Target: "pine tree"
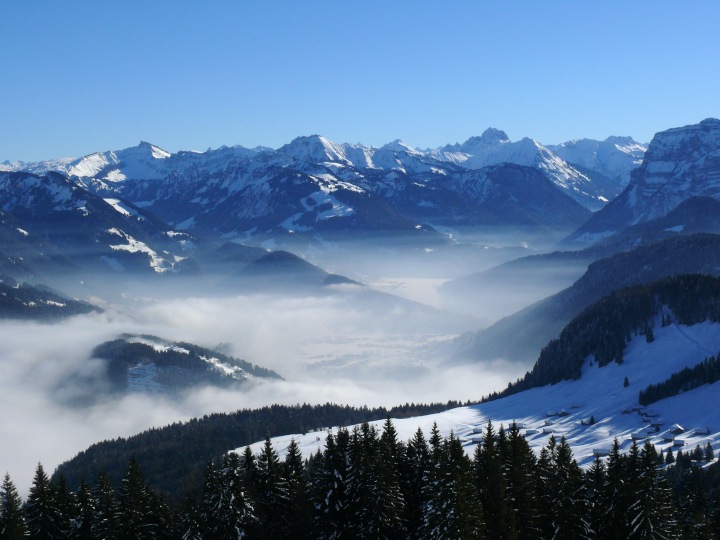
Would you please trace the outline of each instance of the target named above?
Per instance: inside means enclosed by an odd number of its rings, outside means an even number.
[[[502,453],[503,466],[507,487],[507,499],[514,513],[514,520],[517,525],[518,538],[525,540],[535,539],[539,536],[538,514],[539,516],[537,486],[537,460],[527,441],[521,434],[515,422],[513,422],[508,433],[505,449]]]
[[[385,422],[376,455],[370,466],[374,469],[370,476],[371,480],[369,494],[371,503],[370,514],[371,518],[368,529],[369,537],[389,539],[402,539],[407,538],[407,534],[404,520],[405,510],[405,502],[400,483],[399,462],[403,449],[397,438],[397,433],[392,422],[388,416]]]
[[[268,539],[278,539],[285,538],[290,533],[289,524],[287,520],[289,508],[287,483],[283,473],[283,467],[268,435],[262,450],[257,458],[257,470],[255,483],[256,503],[255,509],[258,520],[256,532],[259,538]]]
[[[707,491],[703,483],[702,472],[694,467],[684,470],[679,498],[680,499],[681,525],[684,537],[691,538],[712,538],[712,512]]]
[[[482,508],[475,489],[472,472],[472,464],[465,454],[459,441],[452,433],[449,438],[442,443],[442,447],[438,453],[438,466],[431,471],[430,481],[427,485],[427,499],[423,525],[420,531],[420,539],[472,539],[484,537],[484,524],[482,518]]]
[[[287,519],[290,531],[293,531],[293,536],[299,540],[313,537],[312,530],[312,504],[308,496],[309,486],[301,452],[295,440],[292,439],[288,447],[283,465],[285,478],[287,483],[288,513]]]
[[[55,489],[56,503],[59,518],[58,521],[58,526],[61,538],[70,538],[73,527],[72,524],[76,510],[77,504],[75,495],[70,490],[65,476],[61,474],[58,479]]]
[[[91,540],[95,538],[94,533],[96,516],[95,501],[91,491],[89,487],[85,481],[81,479],[75,497],[75,508],[71,520],[70,538],[74,540]]]
[[[508,501],[508,494],[501,447],[505,446],[504,435],[502,440],[495,431],[491,421],[489,421],[484,432],[482,445],[477,447],[474,459],[474,470],[476,487],[484,514],[484,521],[487,525],[487,534],[489,538],[506,539],[515,539],[517,535],[514,512]]]
[[[400,468],[401,485],[405,504],[405,520],[408,538],[414,539],[418,538],[420,528],[423,522],[423,511],[426,501],[424,495],[423,485],[429,474],[429,450],[421,428],[418,428],[413,437],[408,443],[405,454],[401,455]]]
[[[228,538],[241,538],[247,535],[256,522],[253,505],[247,496],[244,483],[244,473],[247,469],[246,463],[241,464],[238,454],[230,453],[223,456],[222,462],[217,469],[211,463],[207,466],[199,519],[200,526],[203,536],[206,540],[220,540]]]
[[[602,460],[597,456],[586,474],[586,490],[589,537],[595,539],[605,538],[605,516],[607,512],[606,503],[607,502],[604,496],[604,491],[606,483],[606,475],[605,466]]]
[[[203,540],[204,538],[199,509],[197,507],[190,496],[186,496],[182,509],[179,514],[179,520],[178,527],[180,540]]]
[[[26,527],[22,507],[22,501],[15,486],[8,473],[6,473],[0,490],[0,540],[20,540],[26,538]]]
[[[93,494],[95,511],[94,526],[93,530],[95,537],[112,540],[120,538],[118,532],[119,526],[117,522],[118,514],[118,503],[115,492],[112,485],[106,476],[101,474],[98,479]]]
[[[629,517],[629,538],[633,539],[678,538],[677,521],[674,514],[670,491],[658,467],[656,451],[650,442],[646,439],[638,464],[637,484],[633,494],[633,498],[628,509]]]
[[[38,463],[26,505],[25,513],[28,533],[31,538],[41,540],[53,540],[61,537],[60,522],[60,515],[55,494],[48,477],[40,463]]]
[[[156,498],[147,485],[142,470],[133,456],[130,461],[125,475],[122,479],[118,495],[118,504],[115,519],[121,537],[138,539],[153,539],[158,537],[160,532],[159,521],[156,512]]]
[[[714,452],[711,443],[708,441],[705,447],[704,453],[704,457],[705,461],[710,462],[714,461]]]
[[[586,514],[583,475],[581,470],[572,456],[572,451],[563,436],[558,444],[553,443],[548,446],[548,454],[550,459],[549,476],[550,481],[545,483],[543,490],[543,499],[548,508],[552,522],[552,538],[562,539],[567,538],[585,538],[588,534],[588,526],[585,518]]]
[[[619,442],[615,438],[607,463],[606,485],[604,491],[604,506],[606,510],[605,521],[607,538],[627,538],[629,531],[627,508],[629,504],[628,489],[625,462],[625,458],[620,454]]]

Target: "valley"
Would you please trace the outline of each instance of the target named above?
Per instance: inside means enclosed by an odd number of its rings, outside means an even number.
[[[6,463],[22,491],[30,484],[33,463],[77,471],[85,455],[125,462],[125,443],[210,421],[231,422],[232,415],[262,414],[269,407],[352,406],[355,421],[372,420],[379,432],[383,418],[367,408],[415,412],[394,420],[399,440],[408,441],[419,427],[427,435],[435,424],[441,437],[457,438],[467,456],[483,441],[481,431],[488,422],[507,428],[514,422],[538,456],[551,436],[564,437],[581,467],[587,468],[617,440],[623,452],[648,438],[658,451],[718,444],[719,416],[708,406],[720,383],[702,385],[642,408],[638,393],[720,352],[715,276],[720,275],[719,193],[699,179],[712,173],[720,126],[708,119],[697,125],[658,134],[647,150],[633,141],[612,139],[551,148],[526,138],[513,144],[497,129],[458,146],[419,151],[397,142],[379,148],[333,143],[321,136],[301,137],[275,150],[234,148],[172,154],[150,144],[66,161],[8,165],[0,172],[2,293],[8,305],[0,331],[5,347],[0,367],[0,406],[13,412],[0,426],[0,462]],[[667,211],[644,211],[625,221],[613,219],[612,209],[656,183],[651,174],[675,158],[678,204]],[[281,432],[274,425],[271,443],[281,458],[293,440],[305,460],[323,450],[326,439],[347,424],[313,425],[295,417],[302,431]],[[259,455],[264,449],[260,425],[243,430],[244,443]],[[206,460],[245,446],[207,447],[196,439],[184,432],[187,444],[203,446]],[[155,488],[166,491],[174,481],[153,468]],[[147,462],[164,463],[171,456],[145,447]],[[667,147],[674,141],[681,149],[692,144],[691,165],[683,165],[684,154]],[[185,472],[179,478],[197,491],[197,477]],[[617,229],[595,232],[602,220],[611,220]],[[682,436],[668,436],[676,424],[684,427]],[[688,301],[707,310],[686,312]],[[51,447],[42,443],[50,436],[62,440]],[[39,410],[54,410],[52,419],[35,413]]]

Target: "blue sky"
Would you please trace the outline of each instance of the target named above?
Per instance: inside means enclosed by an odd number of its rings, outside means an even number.
[[[171,151],[233,145],[278,147],[296,136],[320,133],[337,142],[361,142],[378,146],[398,137],[415,147],[432,147],[464,140],[490,126],[506,130],[513,141],[528,136],[549,144],[576,138],[628,135],[645,142],[657,131],[720,115],[720,71],[718,67],[720,2],[621,1],[424,1],[164,1],[45,1],[5,0],[0,3],[0,70],[0,160],[38,160],[129,147],[144,139]]]

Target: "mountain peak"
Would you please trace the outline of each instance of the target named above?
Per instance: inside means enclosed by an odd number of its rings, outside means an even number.
[[[710,118],[705,119],[700,122],[699,125],[705,127],[709,127],[716,128],[720,127],[720,119],[718,119],[710,117]]]
[[[405,143],[400,139],[395,139],[395,140],[386,144],[381,147],[382,150],[387,150],[397,152],[406,152],[412,154],[416,154],[419,152]]]
[[[347,163],[348,161],[344,154],[342,147],[322,136],[317,134],[306,136],[301,136],[297,137],[287,144],[279,148],[277,151],[299,161],[314,163],[325,162],[329,161]]]
[[[171,153],[166,151],[163,149],[148,142],[144,141],[140,141],[140,142],[135,148],[146,152],[150,152],[153,158],[158,159],[166,159],[170,157]]]
[[[511,142],[504,131],[494,128],[488,128],[479,136],[475,136],[471,137],[458,147],[461,152],[473,155],[477,154],[484,149],[486,149]]]

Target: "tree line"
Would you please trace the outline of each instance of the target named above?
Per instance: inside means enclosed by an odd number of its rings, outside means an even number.
[[[462,441],[453,434],[442,438],[435,424],[426,440],[420,428],[408,442],[401,442],[389,418],[380,431],[367,422],[350,430],[342,428],[328,434],[324,447],[304,461],[298,444],[292,440],[282,460],[268,438],[257,455],[247,446],[241,456],[233,452],[205,465],[202,492],[172,508],[149,488],[137,461],[132,459],[117,487],[101,474],[92,486],[83,481],[72,491],[62,477],[51,483],[40,464],[24,505],[8,475],[0,488],[0,538],[139,539],[181,539],[186,540],[244,538],[273,539],[341,539],[345,538],[400,539],[557,539],[716,538],[720,534],[719,465],[702,468],[681,454],[670,466],[648,441],[641,447],[634,443],[627,453],[622,453],[617,439],[606,461],[597,458],[586,472],[579,467],[566,440],[552,437],[536,456],[516,425],[497,430],[489,421],[471,459],[465,452]]]
[[[720,278],[704,275],[676,275],[647,285],[636,286],[614,291],[585,309],[564,328],[557,339],[551,340],[542,350],[533,368],[517,381],[509,383],[505,390],[491,394],[482,401],[491,401],[529,389],[557,383],[563,380],[576,380],[580,378],[583,365],[589,356],[601,367],[613,362],[623,364],[626,344],[635,336],[643,335],[649,343],[654,340],[653,328],[657,321],[664,326],[674,323],[689,326],[705,321],[718,322],[720,318]]]
[[[720,380],[720,355],[716,356],[710,356],[691,368],[685,368],[673,374],[667,379],[659,383],[649,385],[639,393],[639,403],[643,405],[648,405],[663,399],[677,395],[680,393],[692,390],[706,384],[711,384]]]
[[[77,487],[81,477],[94,478],[103,473],[114,484],[118,484],[126,472],[127,464],[133,456],[141,463],[149,485],[155,491],[163,495],[172,504],[179,503],[184,493],[199,494],[202,489],[204,465],[210,460],[218,459],[230,448],[239,448],[270,436],[317,431],[331,426],[352,425],[379,420],[387,417],[404,418],[437,413],[471,403],[452,400],[442,403],[408,403],[392,407],[355,407],[330,403],[322,404],[272,405],[254,409],[243,409],[229,413],[215,413],[158,428],[152,428],[131,437],[122,437],[95,443],[58,467],[52,479],[56,481],[64,474],[73,490]]]

